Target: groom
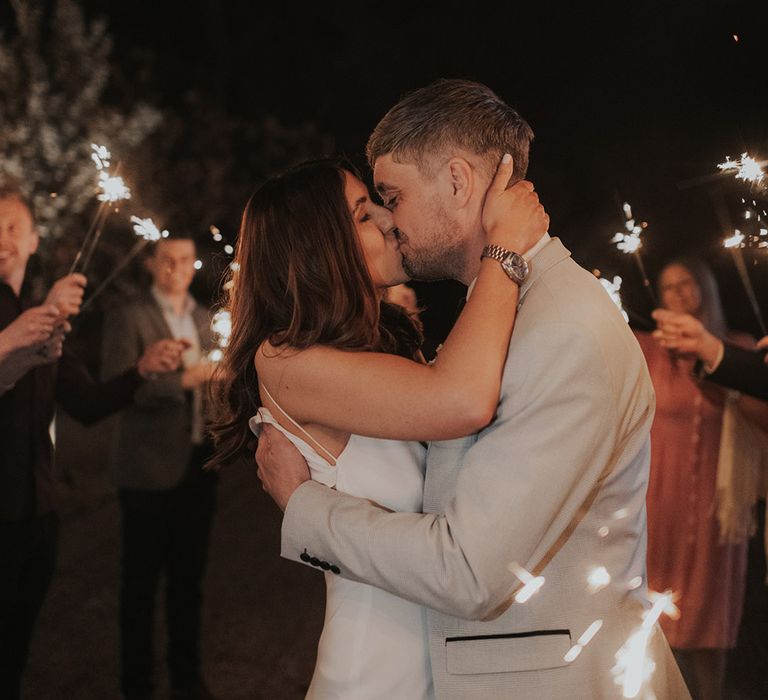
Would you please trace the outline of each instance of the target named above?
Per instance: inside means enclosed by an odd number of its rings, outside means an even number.
[[[637,698],[652,690],[658,700],[690,698],[658,625],[647,642],[647,660],[636,653],[626,669],[616,656],[641,625],[648,608],[645,571],[646,533],[645,497],[649,464],[649,432],[654,412],[654,395],[641,352],[631,332],[597,281],[572,260],[560,241],[547,235],[525,255],[530,266],[509,268],[510,283],[521,283],[520,305],[504,373],[496,420],[478,435],[429,445],[423,514],[393,513],[371,502],[337,492],[311,480],[302,458],[277,432],[265,432],[256,455],[263,484],[283,510],[282,556],[326,568],[344,577],[368,583],[428,607],[431,662],[437,698],[454,700],[593,698],[633,697],[632,677],[642,678],[656,665]],[[384,116],[368,141],[367,152],[378,190],[399,228],[405,269],[416,279],[454,278],[469,285],[478,274],[484,243],[481,214],[485,194],[503,152],[514,156],[514,181],[525,177],[532,131],[521,117],[484,85],[458,80],[442,80],[405,97]],[[544,580],[539,590],[525,601],[533,585],[521,587],[534,576]]]

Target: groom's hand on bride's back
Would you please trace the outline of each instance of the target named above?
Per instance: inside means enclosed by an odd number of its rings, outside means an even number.
[[[283,512],[292,494],[302,484],[310,479],[310,473],[305,459],[295,447],[281,432],[269,425],[265,425],[262,430],[255,455],[257,467],[257,475],[261,481],[264,489],[273,499]]]

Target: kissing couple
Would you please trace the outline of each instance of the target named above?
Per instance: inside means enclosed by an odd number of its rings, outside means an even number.
[[[650,607],[646,585],[646,494],[654,394],[639,344],[597,279],[574,262],[562,243],[548,234],[549,221],[526,174],[532,131],[519,114],[484,85],[464,80],[441,80],[402,98],[379,122],[366,145],[380,207],[351,166],[335,161],[308,162],[268,181],[254,193],[243,214],[230,301],[233,331],[222,368],[216,436],[222,464],[242,455],[254,430],[259,436],[256,458],[262,484],[283,511],[282,556],[325,572],[327,591],[325,621],[308,698],[465,700],[654,697],[665,700],[690,698],[660,627],[650,628],[640,654],[624,654]],[[469,287],[467,303],[434,363],[424,363],[419,329],[405,311],[382,301],[385,289],[408,280],[456,279]]]

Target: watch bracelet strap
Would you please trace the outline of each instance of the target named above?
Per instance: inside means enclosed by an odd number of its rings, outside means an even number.
[[[503,262],[505,258],[509,256],[512,252],[500,246],[492,244],[488,244],[483,249],[480,257],[481,261],[485,257],[491,258],[499,262]]]

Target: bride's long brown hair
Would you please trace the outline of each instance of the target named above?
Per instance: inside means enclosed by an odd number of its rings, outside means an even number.
[[[354,168],[340,159],[306,162],[266,181],[251,197],[243,213],[226,306],[231,314],[231,335],[216,377],[212,385],[214,416],[211,431],[218,448],[213,464],[225,464],[243,455],[253,442],[247,421],[261,405],[254,362],[255,351],[266,341],[276,346],[304,349],[317,343],[347,350],[392,352],[416,358],[422,337],[411,319],[397,307],[381,304],[365,262],[345,195],[345,171],[356,175]]]

